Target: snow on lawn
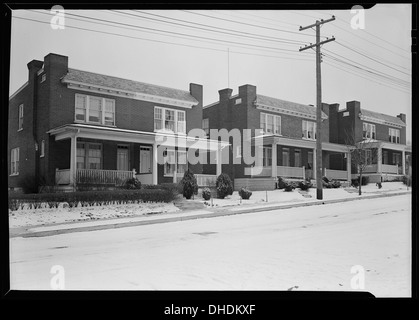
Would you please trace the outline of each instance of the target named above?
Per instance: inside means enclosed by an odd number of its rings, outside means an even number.
[[[317,191],[314,184],[314,187],[309,189],[307,192],[302,191],[298,188],[291,192],[287,192],[281,189],[265,191],[252,191],[252,194],[249,200],[241,200],[238,191],[234,191],[232,195],[228,196],[224,199],[213,198],[211,202],[211,200],[206,201],[202,199],[200,195],[193,201],[198,201],[204,203],[211,208],[211,204],[215,207],[221,207],[264,204],[266,205],[271,204],[307,202],[308,201],[316,201],[317,196],[316,195]],[[369,184],[365,186],[362,186],[362,196],[368,195],[407,190],[407,187],[401,182],[383,182],[381,190],[374,184]],[[329,189],[323,188],[323,200],[329,200],[351,198],[359,197],[357,188],[352,187],[346,188]]]
[[[338,203],[321,206],[305,207],[202,219],[87,232],[72,233],[36,238],[11,238],[10,274],[11,288],[17,290],[49,290],[53,275],[50,271],[53,266],[58,265],[65,269],[65,290],[277,290],[368,291],[378,297],[411,297],[411,194],[399,196],[360,200],[344,204]],[[350,270],[355,264],[363,267],[365,289],[355,289],[351,285],[354,274]]]
[[[127,204],[98,206],[69,208],[67,204],[62,204],[57,208],[47,208],[29,209],[28,207],[14,211],[9,211],[9,227],[12,228],[27,226],[42,225],[83,221],[90,221],[94,220],[131,217],[157,213],[170,213],[180,211],[173,203],[143,203],[141,204]]]

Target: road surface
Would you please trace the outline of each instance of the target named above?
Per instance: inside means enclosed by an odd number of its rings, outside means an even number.
[[[406,297],[411,295],[411,194],[384,198],[361,200],[335,204],[253,213],[222,217],[96,231],[72,233],[36,238],[11,238],[11,289],[44,290],[64,288],[70,290],[285,290],[368,291],[379,297]]]

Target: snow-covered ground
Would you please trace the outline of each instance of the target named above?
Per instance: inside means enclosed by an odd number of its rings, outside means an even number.
[[[65,289],[74,290],[287,290],[320,290],[337,291],[366,290],[378,297],[406,297],[411,295],[411,194],[323,205],[261,212],[238,215],[96,231],[73,233],[37,238],[12,238],[10,246],[11,258],[11,289],[49,290],[60,269]],[[350,270],[355,265],[362,266],[365,278],[365,289],[355,289],[351,287],[351,281],[355,275]]]
[[[29,209],[27,206],[16,211],[9,211],[9,228],[15,228],[33,226],[41,226],[53,224],[68,223],[83,221],[87,221],[108,220],[117,218],[121,220],[128,218],[135,218],[151,214],[156,215],[168,213],[182,213],[173,203],[144,203],[142,204],[133,204],[101,206],[69,208],[66,204],[60,204],[59,208],[47,208]],[[233,210],[239,210],[245,207],[250,208],[264,206],[268,207],[273,205],[298,203],[316,201],[316,188],[312,188],[307,192],[299,192],[299,188],[291,192],[286,192],[282,190],[258,191],[253,191],[251,198],[247,200],[241,200],[237,191],[224,199],[214,199],[207,201],[203,200],[201,196],[196,196],[194,200],[187,200],[187,202],[193,202],[204,203],[207,209],[229,207]],[[362,187],[362,196],[406,190],[406,186],[399,182],[387,182],[382,184],[382,189],[378,189],[375,184],[370,184]],[[354,198],[359,197],[356,188],[352,188],[327,189],[323,189],[323,200]]]
[[[116,205],[98,206],[69,208],[66,204],[62,204],[57,208],[44,208],[33,209],[25,208],[14,211],[9,211],[9,227],[14,228],[28,226],[53,224],[83,221],[89,221],[96,220],[133,217],[149,214],[164,213],[170,213],[180,211],[173,203],[143,203],[141,204],[132,204]]]

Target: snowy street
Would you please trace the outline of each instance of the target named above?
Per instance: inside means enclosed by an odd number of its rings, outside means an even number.
[[[85,232],[81,232],[36,238],[10,238],[11,289],[49,290],[56,270],[60,270],[65,290],[74,290],[297,290],[351,291],[352,267],[359,264],[364,270],[365,290],[378,297],[406,297],[411,295],[411,194],[361,200],[340,203],[194,220]]]

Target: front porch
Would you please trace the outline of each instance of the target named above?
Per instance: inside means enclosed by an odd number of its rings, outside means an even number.
[[[218,175],[205,175],[202,171],[202,163],[189,164],[188,151],[191,147],[193,151],[197,149],[203,152],[214,152],[216,157],[220,158],[221,143],[207,139],[191,138],[184,135],[168,137],[149,132],[141,132],[129,130],[121,130],[85,125],[73,124],[49,131],[55,138],[51,153],[59,151],[62,156],[53,158],[54,170],[54,180],[56,185],[63,186],[92,185],[114,187],[120,187],[129,179],[135,177],[143,184],[151,184],[170,183],[181,179],[185,171],[190,168],[195,174],[201,187],[212,183],[221,172],[221,161],[217,162],[216,170]]]

